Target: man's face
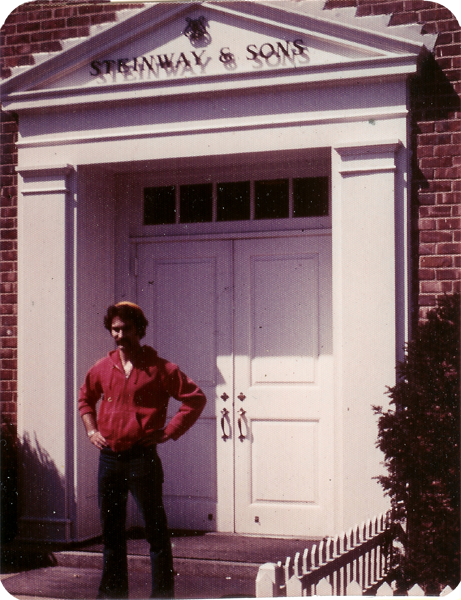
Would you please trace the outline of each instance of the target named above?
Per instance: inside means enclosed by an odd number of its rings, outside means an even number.
[[[134,322],[130,320],[124,320],[117,316],[112,320],[111,329],[111,334],[117,345],[122,350],[128,351],[138,348],[140,344],[140,341]]]

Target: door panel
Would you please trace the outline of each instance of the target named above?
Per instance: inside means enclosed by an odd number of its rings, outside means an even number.
[[[237,427],[241,435],[235,439],[236,504],[236,532],[245,533],[323,536],[332,517],[333,445],[333,407],[331,338],[331,261],[329,237],[312,237],[242,240],[235,242],[235,320],[234,325],[235,376],[236,394],[242,394],[236,411]]]
[[[269,535],[323,536],[330,527],[333,513],[333,411],[331,325],[331,237],[292,237],[222,241],[166,242],[138,244],[139,273],[138,282],[138,300],[145,310],[150,323],[145,341],[158,350],[160,355],[175,362],[201,386],[209,402],[199,422],[177,442],[170,442],[159,448],[165,470],[165,500],[170,527],[189,528]],[[178,409],[177,403],[171,399],[169,417]]]
[[[207,397],[207,404],[201,417],[194,427],[176,442],[169,442],[159,448],[165,472],[164,496],[170,527],[191,529],[233,531],[233,455],[231,443],[226,444],[218,434],[221,430],[220,411],[224,402],[218,397],[226,391],[231,398],[232,383],[231,266],[231,242],[174,242],[139,244],[137,249],[140,268],[138,279],[138,300],[145,310],[149,323],[145,342],[154,347],[162,357],[174,362],[202,388]],[[168,419],[178,410],[179,404],[171,398],[168,411]]]

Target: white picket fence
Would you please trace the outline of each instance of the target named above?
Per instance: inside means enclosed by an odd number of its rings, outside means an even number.
[[[288,557],[284,564],[266,563],[259,568],[256,583],[256,597],[265,598],[273,597],[334,596],[358,596],[365,595],[392,596],[394,592],[392,587],[384,581],[391,567],[393,554],[393,542],[401,526],[392,523],[390,513],[379,516],[338,536],[324,540],[301,553],[297,553],[294,558]],[[425,595],[421,587],[415,584],[406,594],[413,597]],[[446,596],[453,590],[448,585],[439,596]]]

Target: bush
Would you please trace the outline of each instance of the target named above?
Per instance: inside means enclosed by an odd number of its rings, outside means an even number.
[[[453,588],[459,583],[460,577],[460,366],[460,294],[445,296],[436,309],[429,312],[427,320],[419,325],[412,340],[407,345],[405,358],[397,367],[398,383],[388,390],[391,408],[385,412],[381,407],[372,407],[379,416],[377,445],[384,453],[388,475],[378,478],[386,493],[390,496],[394,518],[404,526],[403,542],[404,552],[400,559],[400,574],[403,585],[419,584],[430,593],[438,593],[440,588],[448,584]]]

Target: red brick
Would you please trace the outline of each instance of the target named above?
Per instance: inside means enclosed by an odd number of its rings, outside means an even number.
[[[431,146],[447,144],[451,144],[451,137],[450,132],[446,133],[442,133],[422,134],[418,135],[417,138],[418,145],[426,145]]]
[[[436,221],[433,219],[420,219],[418,224],[418,228],[421,230],[435,230],[436,228]]]
[[[453,263],[453,256],[425,256],[420,258],[420,263],[422,268],[431,268],[452,267]]]
[[[461,167],[448,167],[450,168],[435,169],[434,176],[436,179],[456,179],[461,176]]]
[[[66,23],[66,27],[82,27],[89,26],[90,24],[90,17],[86,16],[77,16],[79,17],[74,16],[67,19]]]
[[[445,32],[447,33],[440,34],[437,39],[437,46],[448,45],[454,43],[454,34],[451,32]]]
[[[51,41],[53,38],[53,32],[51,31],[39,31],[41,32],[33,33],[31,36],[31,41],[34,42],[38,42]]]
[[[54,40],[59,40],[59,41],[67,39],[82,37],[83,36],[79,36],[79,29],[77,28],[67,28],[64,30],[55,30],[51,32],[52,38]]]
[[[372,8],[371,4],[360,4],[357,8],[356,15],[360,17],[366,16],[370,16],[372,13]]]
[[[449,230],[460,229],[461,227],[461,219],[452,218],[450,219],[438,219],[437,222],[437,229],[441,230],[442,229]]]
[[[426,217],[446,217],[453,216],[452,207],[445,205],[437,205],[435,206],[421,206],[419,211],[422,218]]]
[[[432,157],[433,155],[433,146],[431,145],[418,145],[417,150],[417,156],[419,159],[427,157]]]
[[[442,293],[446,292],[447,293],[451,292],[452,286],[451,281],[421,281],[421,289],[422,293]]]
[[[49,19],[51,20],[47,20],[42,23],[42,29],[44,30],[57,29],[65,28],[66,27],[66,23],[65,19]]]
[[[394,0],[392,1],[386,0],[383,2],[379,2],[379,1],[374,4],[375,10],[376,8],[379,12],[375,14],[383,14],[383,10],[386,14],[391,13],[399,13],[404,11],[404,2],[400,0]]]
[[[44,20],[52,19],[53,15],[53,14],[52,10],[35,10],[37,11],[32,11],[27,13],[27,19],[30,21],[46,21]]]
[[[429,269],[419,269],[418,274],[419,280],[434,280],[436,279],[435,270]]]
[[[439,121],[435,123],[435,131],[440,133],[445,132],[456,132],[461,130],[461,123],[457,121]]]
[[[442,180],[430,180],[432,181],[428,181],[429,188],[431,191],[438,192],[450,192],[451,190],[451,185],[450,181]]]
[[[457,45],[439,46],[437,49],[437,55],[442,57],[453,56],[459,55],[459,46],[456,44]]]
[[[408,11],[419,10],[427,7],[427,0],[404,0],[403,9],[404,11]]]
[[[434,177],[435,170],[432,168],[422,168],[420,167],[421,174],[422,174],[424,178],[428,180],[432,180]]]
[[[449,192],[438,194],[437,193],[437,198],[436,200],[438,204],[455,204],[459,202],[459,197],[460,199],[461,193],[458,191],[452,191],[454,192]]]
[[[58,41],[48,41],[46,42],[42,42],[40,45],[40,52],[46,53],[53,52],[58,52],[62,50],[62,46],[60,42]]]
[[[461,279],[461,270],[457,269],[439,269],[441,270],[437,270],[436,274],[437,276],[437,280],[456,280]]]
[[[420,19],[426,22],[429,21],[434,21],[449,20],[453,18],[452,13],[446,8],[439,5],[439,8],[429,9],[420,9]]]
[[[435,130],[435,124],[432,120],[431,122],[419,122],[418,125],[421,134],[428,133],[433,133]]]
[[[452,240],[452,235],[450,232],[438,231],[422,231],[420,234],[420,239],[422,243],[441,243],[445,242],[450,243]]]
[[[420,295],[418,300],[419,300],[420,307],[421,306],[426,306],[430,307],[432,306],[436,306],[437,302],[437,297],[432,295]]]
[[[450,134],[439,134],[440,141],[436,142],[437,145],[434,149],[434,156],[451,156],[459,154],[459,148],[453,146]]]
[[[72,6],[68,7],[58,8],[53,11],[53,18],[69,17],[73,15],[78,11],[78,7],[73,7]]]
[[[116,21],[116,15],[111,13],[105,13],[101,14],[93,15],[90,17],[91,25],[96,25],[109,22],[113,22]]]
[[[103,12],[104,11],[104,7],[100,5],[92,4],[88,4],[90,5],[80,5],[78,8],[78,13],[81,15],[91,14]]]
[[[461,243],[441,243],[437,245],[437,253],[440,254],[461,254]]]
[[[392,15],[389,25],[391,26],[406,25],[404,24],[416,23],[418,20],[418,15],[416,11],[404,13],[396,13]]]
[[[420,158],[419,163],[421,168],[432,168],[436,167],[443,168],[449,168],[453,166],[454,161],[454,157],[427,157],[425,158]]]

